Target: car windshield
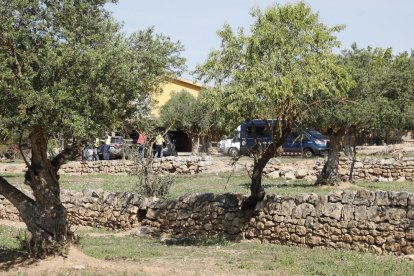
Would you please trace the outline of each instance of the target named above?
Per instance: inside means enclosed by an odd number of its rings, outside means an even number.
[[[307,130],[307,133],[311,136],[315,138],[322,139],[326,139],[326,137],[321,133],[315,130]]]

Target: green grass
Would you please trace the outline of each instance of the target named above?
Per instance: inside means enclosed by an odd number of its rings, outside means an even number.
[[[403,182],[356,182],[355,184],[362,188],[364,188],[369,190],[373,190],[398,191],[403,191],[407,192],[414,193],[414,183],[405,181]]]
[[[380,256],[368,253],[316,248],[312,249],[300,247],[291,247],[282,245],[245,242],[238,243],[209,240],[182,240],[168,245],[154,238],[140,238],[129,235],[123,236],[118,236],[116,231],[88,228],[77,232],[81,237],[79,243],[80,249],[89,256],[103,260],[122,261],[131,261],[148,265],[162,265],[181,264],[173,269],[177,272],[186,268],[188,263],[190,269],[203,269],[203,265],[211,265],[209,271],[215,274],[243,274],[266,275],[272,274],[295,275],[412,275],[414,268],[414,262],[395,256]],[[15,236],[23,235],[24,230],[0,225],[0,265],[17,257],[22,256],[23,252],[19,251],[19,243]]]
[[[167,196],[168,199],[174,199],[184,194],[189,193],[241,193],[246,195],[250,193],[249,186],[250,180],[247,174],[238,172],[234,174],[228,173],[185,175],[176,175],[175,182]],[[128,191],[133,192],[137,191],[137,182],[138,180],[136,176],[98,174],[100,175],[85,175],[81,176],[67,175],[62,175],[60,181],[62,189],[76,191],[81,191],[85,189],[101,189],[111,192]],[[331,186],[326,186],[322,187],[313,185],[314,181],[300,180],[268,179],[263,178],[263,186],[268,194],[273,194],[293,196],[304,193],[328,194],[338,188]],[[394,191],[399,191],[414,192],[414,184],[411,182],[356,182],[351,189],[360,189]],[[19,187],[29,188],[23,184],[23,174],[4,174],[5,178],[11,183]]]
[[[5,226],[0,224],[0,263],[9,261],[21,256],[25,255],[25,252],[20,250],[20,245],[19,238],[22,239],[28,234],[27,230],[23,229],[19,229],[12,227]]]
[[[106,260],[128,260],[139,261],[143,259],[154,261],[160,260],[179,261],[185,258],[189,261],[194,260],[208,260],[214,263],[222,263],[222,269],[233,271],[241,271],[245,273],[262,274],[284,272],[290,275],[411,275],[414,270],[414,262],[391,256],[378,256],[373,254],[327,249],[312,249],[269,244],[247,243],[225,243],[218,246],[185,246],[177,245],[167,246],[155,239],[139,238],[128,236],[122,237],[109,236],[105,237],[85,237],[80,240],[81,248],[87,255]]]

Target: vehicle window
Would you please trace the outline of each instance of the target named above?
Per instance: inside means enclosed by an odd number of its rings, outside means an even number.
[[[263,137],[267,136],[267,130],[265,126],[256,126],[256,136],[259,137]],[[247,133],[248,137],[253,137],[253,126],[249,126],[247,129]]]

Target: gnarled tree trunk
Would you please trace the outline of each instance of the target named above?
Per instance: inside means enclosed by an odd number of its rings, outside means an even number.
[[[69,242],[74,241],[74,234],[70,231],[67,217],[67,213],[65,208],[60,200],[60,192],[58,170],[65,160],[78,154],[79,150],[75,146],[62,152],[51,161],[47,155],[47,145],[48,141],[46,132],[44,128],[40,126],[34,126],[32,130],[30,137],[32,148],[32,155],[31,162],[25,175],[25,183],[31,187],[34,199],[26,195],[8,183],[4,178],[0,178],[0,193],[4,195],[19,211],[21,216],[32,236],[30,242],[30,253],[37,257],[41,257],[58,252]]]
[[[256,144],[257,148],[253,149],[254,162],[252,175],[251,176],[251,181],[250,189],[251,193],[249,197],[244,201],[241,208],[245,210],[249,209],[253,209],[259,201],[263,200],[265,196],[265,192],[262,183],[262,177],[263,171],[269,160],[275,156],[278,152],[278,150],[282,145],[286,139],[290,132],[290,128],[286,128],[282,131],[283,135],[269,144],[262,153],[261,146]]]
[[[330,145],[329,149],[328,158],[324,165],[322,170],[316,181],[315,185],[336,185],[340,182],[338,170],[340,153],[341,145],[340,143],[345,133],[345,127],[340,128],[332,131],[330,138]]]

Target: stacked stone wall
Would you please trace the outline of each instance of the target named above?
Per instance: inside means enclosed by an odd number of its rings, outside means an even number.
[[[163,232],[169,233],[172,237],[184,237],[182,236],[216,238],[223,237],[235,240],[243,239],[256,240],[265,243],[269,243],[341,249],[348,249],[373,252],[379,254],[414,254],[414,194],[402,192],[368,191],[345,191],[331,194],[327,196],[319,196],[315,194],[300,195],[295,197],[289,197],[269,196],[257,205],[254,211],[242,211],[240,205],[244,196],[231,194],[221,195],[206,194],[185,196],[176,201],[157,202],[150,206],[144,223]]]
[[[339,173],[342,180],[348,181],[352,165],[353,167],[353,180],[360,181],[414,181],[414,157],[396,158],[388,158],[382,159],[367,157],[368,158],[359,159],[354,163],[350,160],[346,158],[341,158],[339,165]],[[181,174],[195,174],[207,172],[228,171],[232,169],[229,164],[221,161],[217,161],[209,156],[200,157],[194,156],[188,157],[170,157],[154,159],[154,169],[162,173]],[[325,159],[310,159],[305,162],[283,163],[277,158],[272,158],[263,171],[264,176],[271,178],[279,178],[288,180],[301,179],[306,179],[310,181],[316,180],[316,177],[323,167]],[[70,162],[62,166],[60,172],[62,174],[98,174],[102,173],[113,174],[128,174],[140,169],[140,165],[130,161],[113,160],[109,161]],[[15,173],[20,173],[26,170],[23,164],[19,165],[14,164],[0,167],[0,172]],[[252,162],[246,161],[243,170],[252,168]]]
[[[113,174],[127,174],[139,170],[142,166],[132,161],[113,160],[107,161],[70,162],[62,166],[60,172],[64,174],[98,174],[102,173]],[[213,163],[212,157],[206,156],[203,157],[192,156],[188,157],[173,157],[153,158],[153,165],[154,169],[165,173],[184,174],[192,174],[201,173],[207,170]]]
[[[405,192],[365,191],[341,191],[326,195],[306,194],[293,197],[269,196],[257,205],[255,210],[245,211],[241,210],[241,204],[245,197],[239,194],[229,194],[217,195],[213,194],[187,195],[175,200],[153,202],[136,194],[126,192],[118,193],[85,190],[81,193],[62,192],[62,201],[69,213],[69,219],[73,225],[80,225],[118,229],[130,229],[142,223],[153,228],[153,230],[176,237],[216,238],[257,240],[263,243],[269,243],[341,249],[348,249],[373,252],[379,254],[414,254],[414,194]],[[4,197],[0,196],[0,218],[19,222],[20,218],[17,210]]]
[[[407,157],[399,159],[391,158],[377,159],[379,158],[365,157],[367,158],[358,159],[354,162],[347,158],[341,158],[339,164],[338,172],[342,181],[348,181],[351,172],[351,168],[353,168],[352,175],[352,179],[356,181],[378,181],[382,182],[393,181],[414,181],[414,157]],[[316,180],[316,176],[322,171],[325,161],[324,159],[316,159],[312,165],[311,161],[307,163],[308,167],[305,167],[299,162],[291,164],[284,164],[275,158],[270,161],[264,170],[264,175],[270,178],[281,178],[289,180],[296,179],[301,179]]]
[[[143,197],[137,194],[128,192],[123,192],[109,193],[101,190],[93,191],[87,189],[82,192],[78,192],[62,191],[61,196],[61,200],[63,204],[67,209],[68,213],[68,218],[72,225],[79,225],[97,227],[101,227],[113,229],[129,229],[138,226],[141,214],[140,211],[144,210],[144,215],[148,204],[152,199]],[[15,221],[22,221],[17,209],[6,199],[0,194],[0,219]],[[28,190],[23,192],[30,196]]]
[[[353,165],[353,180],[384,181],[414,181],[414,157],[409,157],[398,159],[392,158],[380,159],[367,157],[356,161]],[[346,159],[341,159],[339,166],[339,172],[343,180],[347,180],[349,177],[350,171],[353,161]]]

